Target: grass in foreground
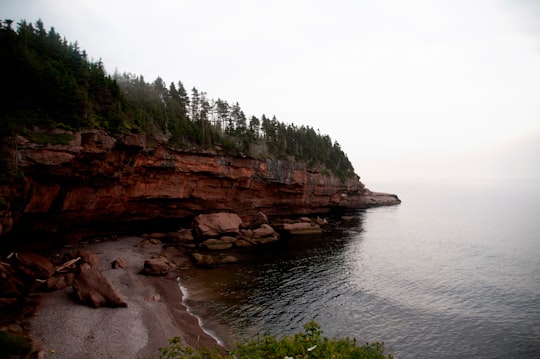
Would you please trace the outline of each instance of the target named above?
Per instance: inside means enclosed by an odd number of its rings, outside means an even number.
[[[270,336],[266,336],[246,343],[238,344],[227,353],[202,347],[195,350],[188,346],[183,345],[178,337],[170,339],[168,347],[160,349],[160,359],[177,359],[181,358],[198,359],[240,359],[244,358],[257,359],[295,359],[316,358],[323,359],[341,358],[374,359],[393,358],[392,354],[384,355],[384,344],[378,342],[359,345],[355,339],[329,339],[321,335],[320,325],[315,322],[309,322],[304,327],[304,332],[300,332],[292,336],[286,336],[280,339]]]

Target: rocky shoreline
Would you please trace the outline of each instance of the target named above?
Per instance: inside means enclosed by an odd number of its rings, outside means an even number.
[[[158,241],[146,240],[140,237],[128,237],[117,240],[86,245],[85,249],[98,254],[102,264],[101,269],[103,274],[124,297],[128,306],[124,308],[116,308],[102,307],[97,309],[82,305],[73,299],[73,292],[69,288],[44,295],[30,322],[30,334],[33,339],[40,342],[42,346],[41,350],[45,357],[54,353],[54,357],[63,357],[68,358],[83,357],[89,353],[95,358],[114,358],[158,357],[158,348],[166,346],[170,338],[179,337],[187,344],[195,347],[199,345],[218,347],[216,340],[203,331],[196,318],[190,314],[182,303],[182,294],[177,279],[177,268],[189,265],[189,259],[180,251],[165,247]],[[167,258],[169,265],[175,269],[162,276],[146,276],[141,274],[142,262],[157,254],[161,258]],[[110,263],[119,257],[126,261],[128,267],[120,269],[112,269]]]
[[[94,358],[113,358],[157,357],[159,348],[166,346],[171,337],[180,337],[183,342],[194,347],[201,345],[212,347],[220,347],[219,343],[201,328],[197,318],[190,314],[184,305],[177,274],[193,265],[185,252],[151,238],[135,237],[125,237],[117,239],[66,247],[49,256],[53,258],[65,257],[68,252],[86,255],[83,266],[89,266],[88,261],[93,262],[94,267],[112,286],[105,290],[100,289],[106,299],[100,304],[82,301],[73,283],[63,283],[54,288],[45,287],[47,281],[31,291],[24,300],[25,311],[10,318],[5,317],[0,326],[1,331],[29,339],[30,347],[25,343],[26,353],[22,357],[46,358],[51,357],[69,358],[84,357],[91,353]],[[145,274],[146,263],[154,259],[167,263],[168,270],[164,273]],[[118,294],[122,302],[109,301],[111,297],[117,298]],[[45,263],[48,258],[42,256],[38,262]],[[116,261],[122,261],[122,267],[115,267]],[[59,278],[58,271],[52,278]],[[9,306],[2,309],[10,311]]]
[[[216,338],[203,330],[198,319],[184,306],[180,284],[182,273],[194,266],[209,267],[235,264],[238,260],[237,253],[278,241],[281,236],[320,235],[327,224],[326,219],[302,217],[295,219],[283,219],[270,223],[264,213],[259,213],[247,228],[239,216],[233,213],[201,214],[194,219],[192,228],[182,228],[175,232],[159,233],[80,243],[38,253],[30,252],[14,252],[0,260],[0,271],[3,278],[0,296],[2,313],[15,313],[12,308],[22,308],[20,313],[9,316],[3,314],[0,329],[1,340],[17,337],[27,344],[18,349],[35,358],[59,357],[68,358],[81,357],[90,353],[95,357],[150,357],[157,357],[159,348],[167,345],[170,338],[179,336],[185,344],[195,347],[199,345],[223,348]]]
[[[198,317],[193,316],[183,302],[183,295],[180,284],[183,274],[194,266],[205,267],[234,265],[249,249],[268,245],[285,237],[320,235],[334,226],[322,217],[281,218],[270,221],[261,211],[246,225],[236,213],[220,212],[199,215],[194,218],[190,228],[181,228],[172,232],[157,232],[134,236],[89,240],[37,252],[14,252],[0,258],[0,274],[3,280],[0,289],[0,342],[9,344],[3,349],[24,355],[11,357],[40,358],[56,357],[67,358],[82,357],[90,353],[97,358],[114,358],[157,357],[159,348],[166,346],[171,337],[180,337],[183,343],[195,347],[200,345],[225,349],[218,336],[205,332]]]

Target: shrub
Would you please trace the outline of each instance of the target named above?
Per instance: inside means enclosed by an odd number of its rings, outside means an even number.
[[[257,359],[305,359],[310,358],[319,359],[336,358],[374,359],[393,358],[392,354],[385,355],[383,343],[378,342],[359,345],[355,339],[330,339],[322,336],[319,324],[311,322],[304,325],[304,332],[300,332],[292,336],[286,336],[280,339],[270,336],[265,336],[243,344],[238,344],[228,353],[224,353],[216,349],[202,348],[195,350],[188,346],[184,346],[179,338],[174,338],[169,341],[169,347],[160,349],[160,359],[186,358],[197,359],[240,359],[244,358]]]
[[[26,357],[32,350],[32,345],[28,338],[18,334],[11,333],[4,331],[0,331],[0,357],[3,358],[22,357]]]

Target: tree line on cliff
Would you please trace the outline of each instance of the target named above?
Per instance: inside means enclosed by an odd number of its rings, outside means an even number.
[[[181,81],[167,85],[161,77],[152,82],[146,82],[143,76],[126,73],[107,74],[102,61],[90,60],[86,52],[80,49],[77,42],[70,43],[52,28],[46,30],[41,19],[34,24],[23,21],[14,26],[12,20],[4,20],[0,25],[0,47],[2,51],[0,66],[2,73],[4,93],[0,100],[0,137],[16,134],[28,134],[35,126],[42,129],[57,128],[76,130],[86,128],[102,129],[116,133],[144,133],[150,141],[159,141],[176,148],[210,149],[259,158],[270,158],[304,162],[309,166],[330,172],[342,178],[355,177],[352,165],[338,143],[310,127],[284,123],[264,115],[247,117],[238,103],[229,103],[223,99],[211,100],[204,91],[192,88],[189,95]]]

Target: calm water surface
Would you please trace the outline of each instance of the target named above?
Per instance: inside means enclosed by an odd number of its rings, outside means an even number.
[[[319,322],[326,336],[354,337],[361,341],[384,341],[388,350],[400,358],[525,358],[540,357],[540,183],[534,181],[506,182],[488,182],[443,185],[395,184],[381,189],[398,193],[403,202],[400,206],[371,209],[355,213],[352,221],[341,221],[337,231],[326,236],[285,240],[246,256],[243,263],[229,267],[206,270],[198,269],[183,274],[182,285],[187,295],[185,302],[201,320],[206,329],[228,343],[262,334],[291,334],[300,330],[310,319]]]

